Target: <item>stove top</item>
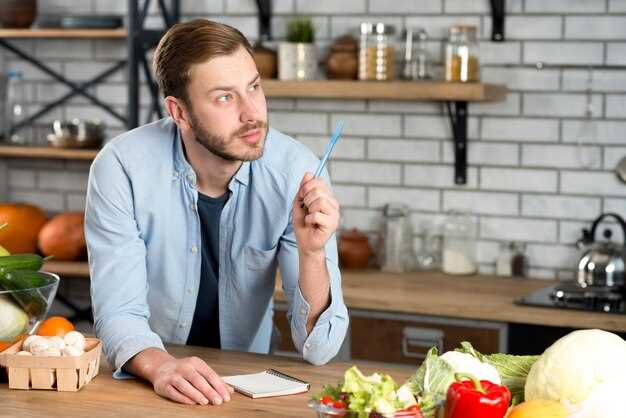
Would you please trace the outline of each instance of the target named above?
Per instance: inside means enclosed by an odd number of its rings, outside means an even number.
[[[576,282],[562,282],[540,290],[525,296],[515,301],[517,304],[542,307],[547,307],[604,312],[609,313],[626,314],[626,295],[610,288],[600,287],[591,289],[579,287]]]

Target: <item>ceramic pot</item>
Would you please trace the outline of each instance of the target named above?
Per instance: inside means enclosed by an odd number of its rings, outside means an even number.
[[[341,266],[347,269],[363,269],[367,268],[370,257],[374,254],[369,244],[368,237],[364,234],[356,229],[353,230],[342,232],[340,237],[338,250]]]
[[[37,0],[2,0],[0,8],[0,25],[5,28],[29,28],[34,21],[37,13]]]
[[[267,79],[276,78],[277,70],[277,54],[275,51],[268,48],[259,43],[254,46],[254,55],[253,57],[258,69],[259,73],[263,79]]]
[[[294,43],[284,42],[279,45],[279,55],[278,59],[279,69],[279,79],[284,80],[308,80],[315,79],[317,74],[318,58],[316,45],[311,43]]]

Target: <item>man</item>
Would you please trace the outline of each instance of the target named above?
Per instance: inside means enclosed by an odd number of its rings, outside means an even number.
[[[328,185],[328,174],[318,179],[310,175],[320,161],[303,145],[267,126],[266,102],[249,43],[236,28],[204,20],[195,20],[173,26],[161,40],[154,57],[155,73],[170,117],[133,130],[114,139],[99,154],[91,167],[86,206],[86,227],[96,333],[103,340],[105,353],[119,378],[127,372],[150,381],[159,395],[187,404],[219,404],[229,400],[231,390],[205,362],[197,358],[176,359],[164,350],[163,342],[188,344],[264,353],[269,352],[272,327],[272,301],[276,271],[280,268],[293,341],[306,360],[314,364],[324,364],[337,354],[345,335],[349,319],[342,297],[335,236],[340,208]]]

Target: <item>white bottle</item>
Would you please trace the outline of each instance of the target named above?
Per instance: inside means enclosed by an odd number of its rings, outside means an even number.
[[[4,119],[3,134],[4,140],[15,144],[25,144],[25,139],[14,128],[25,119],[25,88],[21,73],[15,70],[10,70],[7,74],[6,97],[5,115]]]

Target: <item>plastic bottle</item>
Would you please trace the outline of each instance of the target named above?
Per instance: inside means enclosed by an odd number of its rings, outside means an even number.
[[[26,139],[17,131],[14,128],[25,119],[25,89],[22,74],[15,70],[10,70],[7,74],[5,116],[3,130],[3,136],[4,140],[15,144],[24,144]]]

